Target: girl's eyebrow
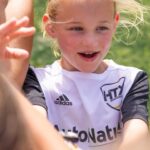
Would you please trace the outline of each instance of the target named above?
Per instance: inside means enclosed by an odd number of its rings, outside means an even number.
[[[101,20],[103,21],[99,21],[98,23],[111,23],[111,21],[105,20]]]

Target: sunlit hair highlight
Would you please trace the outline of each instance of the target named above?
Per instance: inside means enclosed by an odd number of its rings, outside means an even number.
[[[135,42],[137,36],[140,32],[140,31],[139,27],[145,23],[145,19],[144,17],[147,12],[148,14],[148,7],[145,6],[141,3],[137,1],[133,0],[113,0],[116,5],[116,13],[117,11],[120,15],[120,20],[118,25],[118,29],[116,33],[116,37],[118,37],[114,39],[119,40],[126,44],[132,44],[132,42]],[[131,31],[133,34],[133,30],[134,32],[134,36],[132,33],[132,38],[131,35]]]

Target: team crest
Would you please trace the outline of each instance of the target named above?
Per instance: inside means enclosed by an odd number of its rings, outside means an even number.
[[[108,106],[114,109],[119,111],[121,107],[122,103],[122,99],[123,95],[122,96],[124,86],[125,78],[126,77],[121,77],[123,78],[120,78],[117,82],[108,84],[105,84],[100,88],[102,92],[104,99],[104,100]]]

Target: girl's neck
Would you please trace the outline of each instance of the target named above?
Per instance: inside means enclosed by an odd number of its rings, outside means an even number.
[[[103,60],[99,66],[96,70],[97,71],[91,72],[88,73],[93,73],[100,74],[106,71],[108,67],[108,62],[107,62]],[[62,68],[63,69],[69,71],[76,71],[83,72],[79,70],[74,67],[71,67],[66,64],[68,63],[64,63],[66,62],[62,60],[64,59],[61,59],[58,61],[60,65]]]

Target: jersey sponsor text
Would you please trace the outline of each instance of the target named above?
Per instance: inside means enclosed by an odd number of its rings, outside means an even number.
[[[58,125],[55,125],[55,127],[58,131],[69,132],[73,132],[77,134],[78,134],[79,140],[81,142],[87,142],[91,144],[94,143],[92,144],[98,143],[103,144],[108,142],[111,141],[115,140],[117,138],[117,134],[119,133],[118,131],[120,130],[120,126],[118,124],[118,127],[111,127],[108,125],[105,126],[104,130],[100,130],[96,131],[94,128],[90,128],[86,131],[87,130],[78,130],[76,126],[73,126],[72,129],[60,129]]]

